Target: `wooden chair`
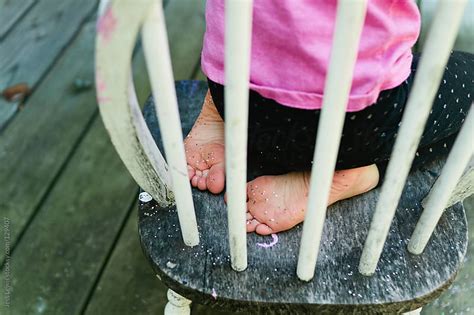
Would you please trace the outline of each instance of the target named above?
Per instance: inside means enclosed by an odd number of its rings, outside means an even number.
[[[226,0],[226,106],[235,109],[226,113],[225,137],[226,141],[226,182],[228,201],[226,206],[222,197],[192,189],[188,181],[182,135],[189,131],[200,110],[207,87],[205,82],[191,81],[173,82],[164,18],[160,2],[152,0],[131,1],[117,0],[103,5],[98,24],[96,60],[97,97],[103,121],[120,156],[140,187],[139,232],[143,250],[159,278],[170,287],[165,314],[188,314],[191,301],[232,310],[260,313],[308,314],[314,312],[328,313],[418,313],[423,305],[434,299],[449,286],[461,264],[467,248],[466,218],[461,200],[472,192],[474,173],[471,158],[474,150],[470,132],[474,126],[474,112],[470,112],[448,158],[437,161],[409,175],[409,170],[455,37],[466,1],[451,2],[441,0],[422,58],[382,188],[335,204],[325,211],[342,128],[359,38],[365,14],[366,0],[339,0],[335,34],[320,123],[321,131],[331,126],[332,136],[318,132],[313,165],[323,166],[312,169],[309,201],[304,224],[272,238],[246,233],[245,223],[246,195],[246,142],[250,38],[251,30],[251,0]],[[132,51],[138,34],[141,34],[154,97],[149,99],[142,116],[134,91],[130,68]],[[167,164],[161,154],[165,150]]]

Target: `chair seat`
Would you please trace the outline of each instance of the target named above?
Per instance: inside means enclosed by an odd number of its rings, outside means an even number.
[[[200,245],[192,248],[185,246],[182,241],[176,208],[160,209],[154,201],[139,204],[139,233],[143,250],[159,277],[173,290],[197,303],[240,310],[250,306],[257,312],[267,308],[295,314],[312,311],[324,313],[374,313],[407,311],[418,308],[437,297],[453,280],[463,260],[467,247],[467,223],[462,203],[457,203],[445,211],[424,253],[419,256],[412,255],[406,249],[408,241],[422,210],[420,203],[426,195],[440,171],[445,160],[439,160],[410,175],[390,229],[376,273],[371,277],[362,276],[357,269],[365,239],[380,191],[376,189],[363,195],[336,203],[328,209],[315,276],[311,282],[303,282],[296,277],[296,267],[302,229],[301,225],[286,232],[278,233],[278,243],[271,247],[261,247],[256,243],[270,243],[273,237],[248,234],[248,268],[241,273],[231,270],[227,232],[227,214],[222,195],[217,196],[194,189],[193,195],[200,235]],[[176,84],[184,135],[188,133],[199,113],[207,88],[206,82],[196,81],[181,81]],[[156,141],[163,152],[152,98],[145,106],[145,118]]]

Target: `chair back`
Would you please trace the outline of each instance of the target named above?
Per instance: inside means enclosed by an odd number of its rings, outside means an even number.
[[[102,118],[117,151],[138,185],[152,196],[159,205],[164,207],[176,203],[184,243],[189,246],[198,246],[199,237],[190,184],[188,179],[183,139],[161,1],[151,0],[130,1],[114,0],[109,3],[103,2],[97,26],[96,55],[96,78],[97,98]],[[359,270],[364,276],[374,273],[435,96],[453,46],[467,0],[452,1],[440,0],[429,32],[411,93],[406,107],[382,188],[359,264]],[[360,38],[366,12],[367,0],[339,0],[333,42],[316,142],[308,203],[299,253],[297,274],[300,279],[308,281],[314,276],[331,184],[336,161]],[[240,271],[247,269],[246,226],[246,198],[247,140],[249,80],[252,18],[252,0],[225,0],[225,117],[225,142],[227,202],[230,252],[232,269]],[[465,170],[473,154],[472,133],[474,126],[474,113],[470,111],[447,160],[443,171],[426,199],[423,213],[416,226],[407,249],[414,254],[422,253],[443,211],[447,206],[459,180],[469,187],[473,179],[472,163],[466,176]],[[163,157],[145,124],[135,93],[130,68],[133,49],[138,36],[141,36],[155,102],[167,161]],[[321,132],[330,129],[332,133]]]

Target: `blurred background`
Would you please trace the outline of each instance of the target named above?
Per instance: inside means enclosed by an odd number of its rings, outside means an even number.
[[[0,99],[0,205],[1,225],[0,257],[2,293],[0,297],[0,314],[162,314],[166,300],[166,288],[156,277],[142,254],[137,235],[137,187],[120,161],[103,127],[97,108],[94,87],[94,47],[97,0],[0,0],[0,91],[4,91]],[[204,15],[205,0],[169,0],[163,2],[175,80],[205,79],[200,70],[200,53],[205,26]],[[464,266],[452,287],[438,299],[423,309],[423,314],[474,314],[472,295],[474,291],[474,201],[472,197],[465,202],[470,227],[469,236],[471,240]],[[143,104],[150,90],[142,48],[138,41],[132,61],[138,100]],[[474,53],[474,0],[470,0],[455,48]],[[418,1],[423,17],[423,31],[429,24],[437,1]],[[194,305],[192,314],[229,314]],[[416,49],[422,51],[424,32]]]

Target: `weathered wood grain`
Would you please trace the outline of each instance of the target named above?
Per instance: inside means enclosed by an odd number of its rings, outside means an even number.
[[[144,257],[138,240],[137,231],[137,221],[136,204],[130,214],[125,228],[122,232],[117,244],[106,266],[101,278],[85,311],[85,315],[116,314],[162,314],[167,300],[166,297],[167,288],[156,278],[155,274]]]
[[[469,241],[468,246],[467,253],[464,260],[464,264],[451,287],[436,300],[424,307],[421,314],[427,315],[436,314],[466,314],[464,315],[472,314],[474,310],[474,304],[472,291],[474,284],[474,195],[469,198],[465,199],[463,203],[465,207],[468,224]]]
[[[99,90],[107,88],[104,92],[107,97],[99,95],[100,111],[102,118],[116,149],[132,176],[141,187],[149,192],[163,207],[173,202],[173,194],[169,189],[172,179],[178,186],[184,183],[188,190],[187,199],[181,198],[180,190],[174,192],[177,204],[187,200],[179,209],[192,212],[192,216],[180,212],[180,222],[189,227],[183,230],[183,237],[190,246],[198,243],[197,229],[193,210],[188,207],[192,205],[190,185],[187,176],[181,176],[186,170],[183,145],[177,147],[181,157],[180,166],[170,164],[171,172],[167,173],[167,166],[152,139],[139,110],[139,106],[133,93],[128,97],[119,91],[125,91],[134,85],[129,85],[129,65],[133,47],[141,29],[148,67],[151,68],[150,77],[154,93],[163,94],[159,97],[169,98],[166,92],[172,90],[174,96],[173,76],[163,13],[154,1],[148,1],[142,5],[135,5],[126,1],[112,3],[109,11],[113,10],[117,23],[115,31],[116,36],[112,36],[109,41],[107,37],[99,36],[96,43],[96,70],[100,79]],[[177,106],[173,105],[175,110],[170,118],[174,125],[179,125]],[[183,137],[172,132],[168,136],[174,139],[169,141],[182,143]],[[159,77],[155,76],[158,70],[167,78],[161,83]],[[159,24],[153,22],[161,20],[161,27],[153,28]],[[156,60],[165,60],[164,64],[157,63]],[[113,103],[115,107],[110,107],[106,103]],[[177,97],[172,96],[174,105]],[[147,19],[148,11],[153,13]],[[164,88],[163,82],[170,83]],[[131,117],[129,107],[132,106]],[[114,60],[110,59],[112,55]]]
[[[0,91],[11,85],[23,82],[28,84],[29,88],[34,88],[51,67],[57,58],[74,37],[86,19],[94,12],[97,1],[85,1],[66,0],[62,1],[41,1],[31,9],[25,17],[21,19],[1,42],[0,67]],[[7,102],[0,97],[0,130],[16,111],[16,104]],[[83,62],[83,57],[77,56],[78,62]]]
[[[275,312],[296,313],[315,311],[332,314],[339,313],[369,313],[406,311],[417,308],[438,296],[453,280],[466,252],[467,240],[466,220],[463,208],[459,203],[448,209],[442,217],[430,243],[422,256],[413,256],[407,252],[406,246],[421,211],[420,201],[427,193],[444,161],[438,161],[410,175],[389,234],[376,274],[370,278],[358,274],[357,267],[369,225],[380,191],[378,190],[335,204],[328,211],[315,278],[309,283],[299,281],[295,275],[296,263],[301,231],[301,226],[279,234],[279,243],[270,249],[258,248],[255,243],[268,240],[252,233],[248,238],[249,267],[245,272],[236,273],[230,268],[225,205],[221,196],[215,196],[194,190],[195,204],[201,236],[201,245],[194,248],[188,248],[182,243],[175,209],[152,209],[153,202],[141,205],[139,226],[141,241],[145,252],[156,271],[170,288],[198,303],[219,307],[229,307],[234,310],[251,309],[262,312],[271,307]],[[206,88],[204,83],[183,82],[177,86],[182,111],[188,118],[183,117],[183,132],[187,132],[199,111],[201,101]],[[152,104],[148,104],[145,110],[147,120],[156,140],[160,138]],[[217,295],[216,299],[212,297],[213,289]]]
[[[86,311],[86,314],[102,314],[104,309],[110,310],[112,314],[117,312],[146,314],[157,313],[162,313],[166,302],[166,287],[155,277],[154,273],[144,257],[138,241],[137,230],[136,213],[132,212],[128,219],[127,226],[118,242],[116,247],[102,275]],[[169,37],[174,76],[181,78],[202,77],[199,67],[200,54],[204,29],[204,1],[170,1],[165,8],[165,15]],[[145,61],[141,48],[139,48],[136,53],[133,65],[134,80],[139,101],[142,105],[150,93],[150,88]],[[193,40],[184,40],[179,30],[189,29],[194,36]],[[129,293],[133,287],[133,294]],[[184,122],[189,125],[191,121]]]
[[[17,112],[20,104],[17,102],[6,102],[5,100],[1,99],[0,100],[0,132],[2,132],[2,130],[10,120]]]
[[[0,25],[0,42],[4,38],[7,32],[11,30],[11,29],[15,24],[38,0],[25,0],[21,1],[9,0],[0,0],[0,21],[3,21]]]
[[[11,299],[10,311],[14,314],[77,314],[82,310],[97,277],[114,245],[116,236],[122,228],[136,195],[136,186],[114,150],[97,115],[90,130],[78,147],[76,152],[68,163],[19,242],[12,256],[11,284],[13,292]]]
[[[94,292],[86,310],[86,314],[102,314],[104,309],[110,310],[111,314],[115,314],[121,310],[125,313],[152,314],[162,313],[167,301],[166,297],[167,287],[157,279],[151,267],[144,257],[138,240],[137,223],[137,216],[135,210],[129,216],[126,229],[123,232]],[[189,125],[191,121],[187,120],[185,123]],[[130,288],[133,288],[133,294],[130,293]]]
[[[10,219],[11,224],[10,228],[12,248],[38,206],[47,194],[57,175],[87,128],[90,121],[97,111],[94,93],[93,89],[77,92],[73,88],[74,82],[77,78],[90,80],[94,79],[93,59],[95,28],[95,23],[91,21],[84,26],[77,38],[64,55],[59,60],[41,84],[36,92],[28,100],[25,108],[21,113],[0,135],[0,214]],[[4,242],[0,242],[1,258],[4,254]],[[0,224],[0,230],[4,229]]]

